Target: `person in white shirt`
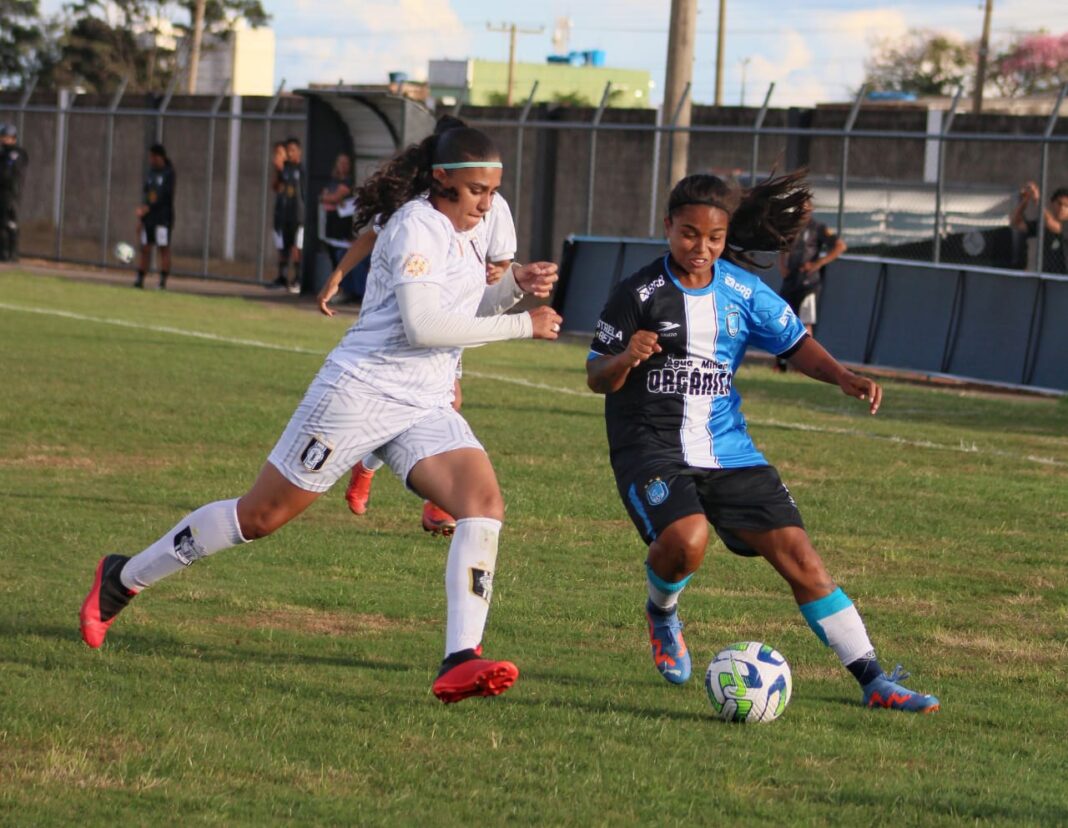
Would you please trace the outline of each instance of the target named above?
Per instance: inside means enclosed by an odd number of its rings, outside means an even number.
[[[445,656],[433,690],[442,702],[500,694],[515,682],[519,670],[510,662],[483,658],[481,643],[491,596],[503,502],[490,459],[461,415],[450,406],[457,363],[463,347],[510,339],[557,339],[562,319],[545,305],[525,313],[503,315],[526,294],[547,297],[557,277],[555,264],[541,262],[510,268],[496,285],[486,287],[484,242],[478,228],[489,211],[502,174],[499,151],[484,133],[464,128],[433,136],[403,151],[358,189],[357,230],[377,216],[381,226],[361,315],[329,355],[251,488],[240,498],[210,503],[194,511],[136,556],[109,555],[101,559],[80,613],[82,638],[91,647],[100,647],[115,617],[139,591],[203,558],[229,547],[269,535],[300,514],[369,451],[377,451],[412,490],[439,503],[458,519],[445,566],[447,610]]]

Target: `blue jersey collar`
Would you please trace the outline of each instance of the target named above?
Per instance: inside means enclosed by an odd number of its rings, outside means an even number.
[[[696,296],[706,295],[712,292],[715,286],[720,270],[720,258],[715,261],[712,275],[712,279],[708,285],[699,289],[695,289],[684,287],[672,271],[670,265],[670,254],[665,254],[663,262],[664,269],[670,279],[679,290],[686,294]]]

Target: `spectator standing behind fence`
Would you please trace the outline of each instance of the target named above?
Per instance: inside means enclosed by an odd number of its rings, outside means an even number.
[[[332,270],[337,268],[352,240],[353,218],[355,211],[355,200],[352,196],[353,190],[352,163],[348,154],[340,153],[336,158],[329,181],[320,193],[320,239],[324,244],[331,263]]]
[[[277,194],[274,227],[276,245],[278,249],[278,275],[272,286],[288,289],[292,293],[300,293],[300,260],[303,240],[304,200],[304,179],[302,165],[302,149],[299,141],[295,136],[285,140],[286,159],[280,170],[276,168],[274,189]],[[293,276],[289,276],[289,264],[293,264]]]
[[[0,261],[18,261],[18,202],[25,171],[29,158],[27,153],[17,142],[17,128],[13,125],[0,125]]]
[[[779,264],[783,279],[780,294],[787,302],[811,335],[817,320],[817,301],[824,268],[847,250],[846,244],[826,225],[813,219],[813,203],[810,197],[801,205],[803,225],[791,247],[780,254]],[[777,370],[785,371],[787,366],[785,359],[776,359]]]
[[[162,144],[153,144],[148,151],[148,167],[143,186],[143,201],[136,211],[141,249],[140,263],[134,286],[143,289],[146,272],[150,267],[151,248],[154,244],[158,248],[159,287],[164,290],[170,272],[171,264],[170,246],[174,220],[175,170]]]
[[[1050,198],[1048,207],[1042,210],[1042,216],[1045,223],[1044,247],[1042,259],[1042,272],[1061,274],[1068,273],[1068,187],[1060,187],[1053,192]],[[1032,204],[1038,205],[1040,201],[1039,189],[1034,182],[1027,182],[1020,190],[1017,204],[1010,218],[1011,227],[1028,238],[1037,237],[1038,220],[1028,220],[1025,216],[1028,207]],[[1025,259],[1020,265],[1027,264]]]

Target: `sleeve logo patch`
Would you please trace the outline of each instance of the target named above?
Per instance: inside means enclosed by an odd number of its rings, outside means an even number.
[[[429,272],[430,264],[427,258],[420,254],[410,254],[405,261],[403,268],[404,274],[410,278],[419,278],[426,275]]]
[[[333,449],[317,437],[313,437],[307,445],[300,457],[302,463],[305,469],[310,472],[317,472],[322,469]]]

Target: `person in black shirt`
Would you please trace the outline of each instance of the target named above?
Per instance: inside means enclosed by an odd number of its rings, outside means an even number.
[[[141,259],[134,286],[143,289],[145,276],[150,266],[151,249],[154,244],[159,250],[159,288],[165,289],[171,266],[170,247],[174,216],[175,170],[162,144],[154,144],[149,148],[148,155],[149,168],[146,174],[143,186],[143,200],[136,210],[141,247]]]
[[[332,268],[336,269],[352,241],[352,226],[355,209],[355,200],[352,195],[354,189],[351,157],[346,153],[340,153],[336,159],[328,183],[320,192],[319,198],[322,209],[320,227],[320,240],[323,244],[330,259]]]
[[[1048,207],[1042,211],[1045,227],[1042,263],[1042,272],[1060,274],[1068,273],[1068,187],[1060,187],[1053,192],[1050,198]],[[1038,204],[1040,199],[1039,189],[1034,182],[1027,182],[1020,190],[1017,204],[1010,218],[1010,225],[1027,238],[1037,237],[1038,220],[1029,220],[1024,217],[1029,204]]]
[[[303,244],[304,194],[304,179],[301,165],[302,151],[300,141],[294,136],[285,141],[286,160],[281,169],[276,169],[274,188],[277,195],[274,222],[275,239],[278,250],[278,275],[272,286],[288,288],[291,293],[300,293],[300,257]],[[293,263],[293,278],[289,277],[289,263]]]
[[[17,206],[29,154],[17,144],[17,128],[13,125],[2,125],[0,129],[0,261],[16,261],[18,257],[18,223]]]

